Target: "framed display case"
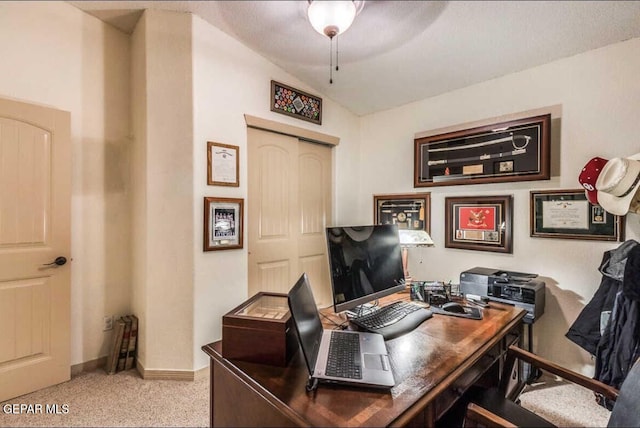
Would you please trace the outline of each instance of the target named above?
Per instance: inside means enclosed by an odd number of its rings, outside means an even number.
[[[243,249],[243,199],[233,198],[226,198],[204,197],[204,222],[203,251],[208,251],[234,249]]]
[[[445,197],[445,248],[454,248],[507,253],[511,253],[513,244],[513,220],[512,195],[503,196],[453,197]]]
[[[595,205],[588,201],[584,189],[575,189],[573,190],[559,190],[531,191],[530,210],[530,233],[532,237],[612,241],[624,242],[624,217],[619,216],[608,213],[599,205]]]
[[[504,182],[550,179],[550,114],[492,124],[465,130],[414,139],[414,187],[423,187]]]
[[[322,98],[278,82],[271,80],[271,111],[321,125],[322,121]]]
[[[415,193],[408,194],[373,195],[374,203],[374,224],[397,224],[399,229],[418,230],[423,230],[430,234],[430,221],[431,217],[430,208],[430,193]]]

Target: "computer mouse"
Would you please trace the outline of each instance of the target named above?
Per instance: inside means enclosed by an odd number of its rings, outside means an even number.
[[[463,314],[466,313],[464,307],[460,304],[456,302],[449,302],[442,305],[442,309],[446,311],[447,312],[455,313],[459,313]]]

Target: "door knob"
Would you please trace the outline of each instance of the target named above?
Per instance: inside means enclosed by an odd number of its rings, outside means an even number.
[[[47,264],[43,264],[43,266],[50,266],[54,265],[61,266],[65,264],[66,264],[67,260],[65,257],[61,256],[59,256],[52,262]]]

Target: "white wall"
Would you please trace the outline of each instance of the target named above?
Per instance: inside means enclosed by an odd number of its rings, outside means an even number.
[[[102,333],[103,315],[124,315],[130,310],[129,247],[128,146],[130,129],[129,86],[129,37],[94,18],[63,2],[0,2],[0,96],[71,111],[72,154],[72,264],[71,364],[77,364],[106,355],[111,332]]]
[[[534,325],[534,349],[542,355],[591,374],[593,369],[589,355],[563,336],[585,304],[591,299],[600,282],[598,268],[604,251],[618,247],[618,243],[536,238],[529,237],[529,190],[580,188],[577,177],[584,164],[594,156],[609,158],[631,155],[640,151],[640,78],[640,38],[628,41],[568,58],[401,107],[362,117],[360,169],[342,177],[361,185],[356,190],[338,191],[338,219],[354,219],[353,206],[343,201],[359,200],[357,221],[372,222],[372,194],[424,191],[431,192],[431,229],[436,248],[412,249],[409,263],[412,276],[418,279],[459,281],[460,271],[477,266],[537,273],[545,278],[547,285],[545,314]],[[413,138],[416,133],[555,105],[552,124],[554,164],[552,179],[548,181],[438,187],[413,189]],[[450,196],[499,195],[514,194],[514,250],[510,255],[444,248],[444,197]],[[640,215],[627,215],[627,239],[637,239],[640,235]]]
[[[335,149],[335,158],[338,165],[343,164],[345,151],[357,155],[358,123],[357,117],[327,98],[323,96],[323,122],[320,126],[271,112],[269,108],[270,82],[273,79],[313,93],[317,93],[304,84],[240,43],[194,15],[193,22],[193,59],[194,127],[193,157],[194,207],[193,212],[194,234],[194,365],[196,369],[204,367],[210,362],[200,348],[204,345],[221,338],[221,317],[247,298],[247,258],[246,235],[244,249],[238,250],[203,252],[203,197],[208,196],[245,198],[245,215],[248,209],[247,198],[247,135],[244,115],[247,114],[341,137],[340,145]],[[240,147],[240,184],[239,188],[207,185],[207,141],[236,145]]]

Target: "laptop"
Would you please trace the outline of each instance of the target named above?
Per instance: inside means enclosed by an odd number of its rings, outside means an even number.
[[[329,382],[357,386],[388,388],[395,386],[395,382],[386,346],[382,334],[341,330],[325,330],[322,325],[306,272],[300,278],[288,293],[288,304],[309,373],[308,389],[314,389],[319,382]]]

